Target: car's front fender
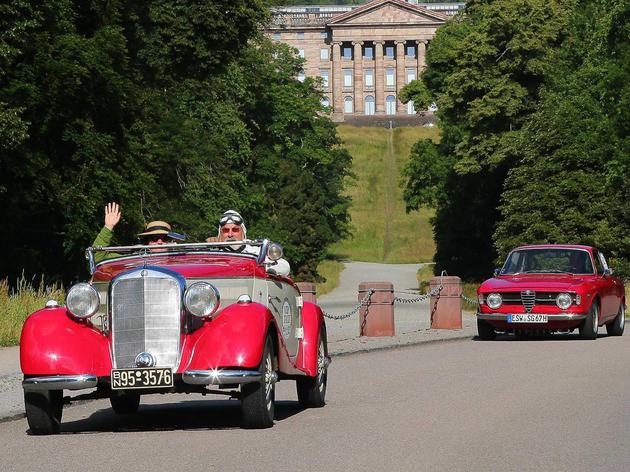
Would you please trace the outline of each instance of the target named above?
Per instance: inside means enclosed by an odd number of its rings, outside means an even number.
[[[320,335],[325,336],[325,333],[320,332],[325,329],[324,319],[322,312],[319,306],[313,303],[305,302],[302,309],[302,324],[304,331],[304,336],[302,340],[302,345],[297,358],[297,367],[311,376],[317,375],[318,365],[318,342]]]
[[[93,374],[98,376],[109,375],[111,368],[111,363],[107,338],[87,322],[72,319],[65,308],[45,308],[30,315],[25,322],[22,330],[20,342],[20,360],[22,372],[26,375],[56,375]]]
[[[225,308],[216,318],[206,322],[198,329],[186,337],[186,341],[182,351],[182,360],[180,364],[180,371],[197,370],[205,370],[223,367],[241,367],[254,368],[258,366],[261,360],[266,336],[270,325],[273,321],[273,316],[267,307],[258,303],[232,304]]]

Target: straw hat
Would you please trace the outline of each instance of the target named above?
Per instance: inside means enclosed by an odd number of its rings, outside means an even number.
[[[163,221],[153,221],[148,223],[146,227],[144,232],[138,234],[138,237],[143,237],[153,235],[166,235],[168,236],[172,229],[170,225]]]

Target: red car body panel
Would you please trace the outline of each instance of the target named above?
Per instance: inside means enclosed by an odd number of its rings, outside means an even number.
[[[484,281],[478,289],[476,294],[486,296],[491,293],[520,292],[526,290],[530,290],[538,292],[566,292],[579,295],[582,301],[579,305],[573,304],[565,310],[560,309],[556,304],[534,305],[529,313],[554,315],[561,314],[567,314],[584,315],[588,313],[593,303],[598,302],[600,309],[599,325],[605,324],[616,317],[620,304],[625,304],[624,286],[619,278],[600,273],[586,274],[565,274],[543,273],[531,274],[521,273],[510,275],[498,275],[491,279]],[[521,326],[530,329],[543,329],[552,330],[577,328],[582,322],[581,318],[571,320],[551,320],[543,324],[531,323]],[[498,309],[491,309],[485,302],[479,306],[479,313],[486,314],[516,314],[527,313],[522,304],[509,304],[503,303]],[[579,245],[531,245],[518,247],[512,251],[531,249],[576,249],[588,252],[594,268],[594,247]],[[487,322],[499,329],[514,329],[515,325],[506,321],[485,318]]]
[[[301,343],[301,348],[298,352],[296,365],[310,376],[316,376],[318,367],[317,363],[318,357],[318,340],[320,335],[325,336],[325,333],[321,333],[324,323],[322,311],[317,305],[305,301],[302,312],[302,320],[304,331],[304,338]]]
[[[65,308],[45,308],[30,315],[23,326],[20,343],[20,360],[22,372],[26,375],[69,375],[78,373],[109,377],[112,366],[109,350],[108,338],[89,323],[73,319]]]

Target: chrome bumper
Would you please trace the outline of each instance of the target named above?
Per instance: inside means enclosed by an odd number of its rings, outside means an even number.
[[[182,382],[194,385],[213,385],[240,384],[256,382],[262,380],[262,372],[250,370],[229,370],[213,369],[211,370],[197,370],[185,371],[182,375]],[[277,375],[274,371],[274,376],[273,381],[277,381]]]
[[[92,388],[96,387],[98,381],[96,375],[86,374],[80,375],[63,375],[39,377],[33,377],[24,379],[22,383],[24,390],[31,391],[56,390],[68,389],[69,390],[78,390]]]
[[[561,314],[545,314],[548,318],[548,322],[557,321],[564,321],[581,320],[585,319],[587,315],[585,314],[559,313]],[[486,320],[503,321],[507,321],[509,314],[499,313],[479,313],[478,311],[477,316],[478,319]]]

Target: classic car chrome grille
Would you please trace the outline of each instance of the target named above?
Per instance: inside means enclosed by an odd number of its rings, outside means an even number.
[[[521,292],[521,297],[522,303],[528,313],[531,312],[536,302],[536,295],[535,291],[527,290]]]
[[[156,367],[176,367],[179,353],[181,313],[181,297],[180,288],[177,280],[167,275],[154,276],[154,271],[150,276],[123,278],[115,282],[112,288],[112,332],[114,363],[116,368],[135,367],[135,357],[142,352],[150,352],[156,359]]]

